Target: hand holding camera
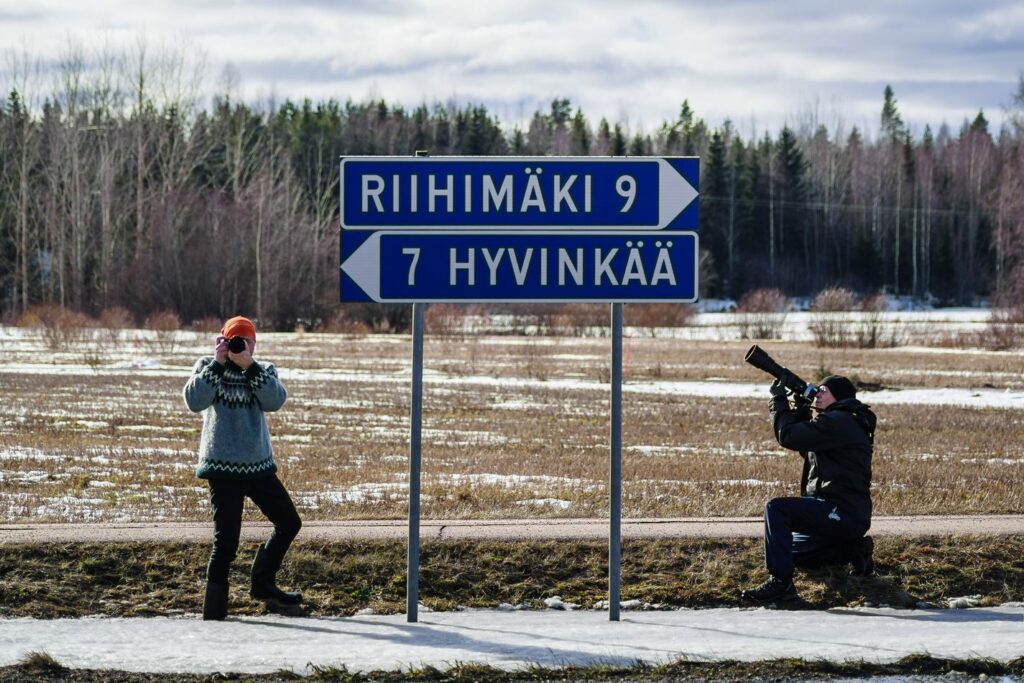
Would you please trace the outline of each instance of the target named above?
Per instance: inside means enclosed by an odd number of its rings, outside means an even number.
[[[250,345],[251,342],[244,337],[238,336],[232,336],[227,343],[228,358],[243,370],[247,370],[253,362]]]
[[[785,396],[788,390],[798,402],[811,403],[819,390],[816,385],[807,383],[794,373],[776,362],[771,356],[757,345],[752,345],[745,356],[745,361],[755,367],[773,376],[775,380],[770,390],[773,396]]]
[[[216,340],[215,351],[215,361],[223,366],[227,362],[229,349],[228,346],[229,342],[228,338],[222,335],[219,335]]]

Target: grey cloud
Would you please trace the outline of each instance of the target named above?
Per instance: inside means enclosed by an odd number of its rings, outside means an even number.
[[[227,5],[243,9],[250,7],[273,8],[279,8],[282,13],[286,13],[290,10],[303,7],[312,7],[333,10],[340,14],[364,14],[390,16],[408,12],[415,9],[416,3],[411,0],[235,0]],[[209,0],[185,0],[180,4],[198,9],[204,9],[209,7]]]
[[[30,22],[37,21],[47,16],[47,13],[41,10],[10,10],[0,9],[0,22]]]

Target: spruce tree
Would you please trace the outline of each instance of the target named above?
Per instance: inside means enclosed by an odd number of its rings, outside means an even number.
[[[621,124],[616,123],[614,127],[611,140],[611,154],[614,156],[625,156],[627,152],[627,143]]]
[[[886,85],[883,95],[884,100],[880,120],[882,134],[894,141],[901,137],[904,129],[904,125],[898,109],[896,100],[894,96],[894,92],[890,85]]]
[[[727,290],[730,286],[729,277],[730,273],[723,271],[728,262],[728,246],[726,232],[727,216],[726,212],[727,178],[728,174],[725,141],[721,133],[717,130],[712,133],[708,156],[704,164],[701,185],[700,227],[702,247],[709,250],[712,254],[714,263],[719,270],[718,277],[714,280]],[[720,295],[720,291],[713,291],[712,295]]]
[[[588,123],[581,109],[577,108],[576,112],[572,120],[571,129],[571,154],[579,156],[591,155],[591,134]]]

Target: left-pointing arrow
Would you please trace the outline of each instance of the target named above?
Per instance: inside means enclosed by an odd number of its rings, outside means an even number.
[[[373,233],[341,265],[342,271],[347,275],[374,301],[381,301],[380,290],[380,233]]]

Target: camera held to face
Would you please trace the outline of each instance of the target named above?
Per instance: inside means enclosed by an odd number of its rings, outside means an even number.
[[[231,352],[236,354],[244,352],[247,348],[247,344],[245,338],[241,336],[232,336],[228,342],[228,350]]]
[[[745,356],[745,361],[755,367],[771,375],[783,383],[792,394],[809,402],[813,400],[819,390],[818,386],[806,382],[794,373],[778,364],[771,356],[757,345],[752,345]]]

